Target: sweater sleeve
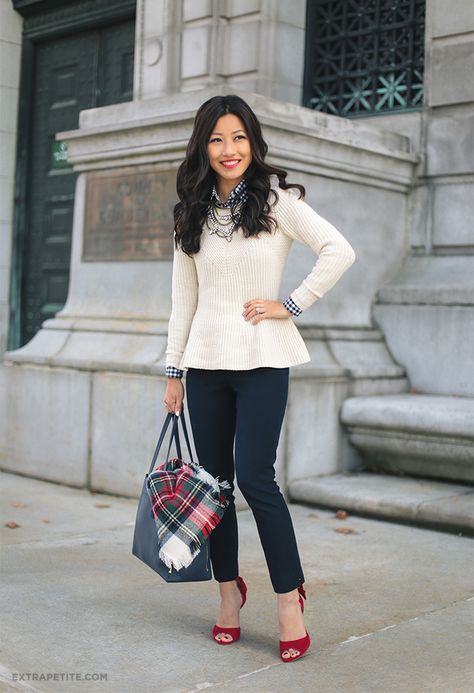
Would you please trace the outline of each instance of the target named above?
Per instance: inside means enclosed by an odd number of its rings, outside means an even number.
[[[166,350],[166,367],[173,366],[178,369],[188,338],[198,299],[198,283],[196,266],[193,258],[188,256],[181,248],[174,247],[172,278],[172,306],[168,329],[168,338]]]
[[[280,230],[292,239],[307,245],[314,251],[318,258],[311,272],[305,277],[300,285],[289,296],[303,312],[334,286],[345,271],[352,265],[356,258],[355,251],[347,240],[332,224],[317,213],[313,208],[290,191],[278,189],[279,200],[275,206],[275,216]]]

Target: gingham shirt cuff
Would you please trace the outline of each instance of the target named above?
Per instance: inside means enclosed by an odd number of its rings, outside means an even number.
[[[302,309],[298,307],[296,303],[293,301],[291,297],[287,297],[289,298],[282,304],[295,316],[299,316],[303,311]]]
[[[166,376],[169,377],[182,378],[184,373],[183,370],[180,369],[173,366],[167,366],[165,370],[166,372]]]

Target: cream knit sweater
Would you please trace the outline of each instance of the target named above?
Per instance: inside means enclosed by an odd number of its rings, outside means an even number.
[[[271,211],[277,222],[277,229],[271,234],[263,231],[259,237],[245,238],[240,228],[235,230],[230,241],[210,233],[206,223],[203,228],[200,251],[190,258],[179,248],[174,250],[172,278],[172,308],[168,329],[168,341],[166,349],[166,366],[174,366],[184,371],[189,368],[243,370],[264,366],[287,367],[311,361],[310,355],[292,317],[263,319],[255,325],[243,318],[244,303],[252,299],[277,300],[284,267],[292,242],[296,240],[311,247],[318,257],[313,269],[290,295],[299,308],[305,310],[326,293],[352,264],[356,257],[353,248],[341,233],[303,200],[298,199],[299,191],[295,189],[285,191],[274,184],[280,198]]]

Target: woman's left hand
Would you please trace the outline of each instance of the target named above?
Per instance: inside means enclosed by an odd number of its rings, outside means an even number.
[[[244,304],[244,308],[243,315],[244,319],[250,321],[254,325],[263,320],[269,318],[286,318],[291,317],[292,313],[286,309],[282,302],[270,300],[254,299]]]

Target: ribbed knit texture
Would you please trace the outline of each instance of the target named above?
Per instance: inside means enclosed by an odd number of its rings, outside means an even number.
[[[190,258],[179,248],[174,250],[172,281],[172,310],[169,322],[166,352],[166,365],[186,370],[190,368],[244,370],[265,366],[276,367],[287,367],[311,361],[310,355],[292,317],[263,319],[255,325],[243,318],[244,303],[254,299],[277,300],[285,264],[292,242],[296,240],[311,247],[318,257],[312,270],[291,294],[291,298],[304,311],[327,292],[353,263],[356,256],[351,245],[339,231],[299,197],[296,189],[284,190],[274,186],[278,193],[279,199],[272,212],[277,222],[277,229],[271,234],[263,231],[259,237],[245,238],[240,228],[235,230],[230,242],[209,232],[206,223],[203,228],[200,251]]]

